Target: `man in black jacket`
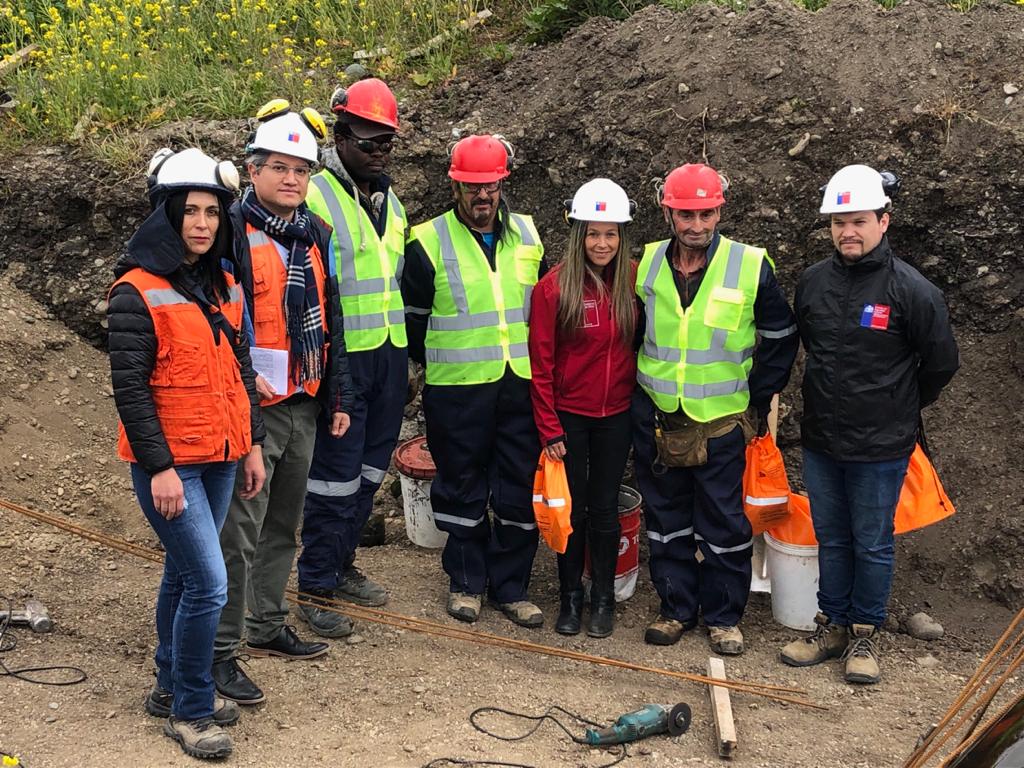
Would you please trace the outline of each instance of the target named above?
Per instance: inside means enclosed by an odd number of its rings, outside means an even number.
[[[819,550],[820,579],[815,634],[788,644],[781,652],[782,661],[793,666],[809,666],[837,656],[844,656],[847,682],[876,683],[880,677],[875,635],[885,619],[894,566],[894,515],[910,456],[916,444],[921,408],[933,403],[959,367],[959,356],[942,293],[910,265],[892,255],[886,236],[891,202],[884,189],[882,174],[864,165],[850,165],[837,172],[826,187],[820,213],[829,216],[835,253],[805,270],[796,290],[795,307],[800,335],[807,354],[803,390],[802,442],[804,451],[804,473]]]
[[[327,653],[327,644],[302,642],[285,620],[290,609],[284,595],[296,551],[295,534],[301,520],[318,414],[323,407],[329,414],[331,433],[339,438],[347,429],[353,399],[330,242],[331,228],[307,209],[304,202],[310,178],[318,159],[318,141],[326,132],[321,119],[309,109],[297,114],[285,109],[265,117],[247,148],[246,166],[253,184],[230,210],[235,236],[235,254],[245,297],[245,324],[257,372],[256,383],[267,433],[263,453],[267,480],[260,494],[247,501],[236,490],[220,539],[228,575],[228,602],[222,612],[215,643],[213,675],[219,695],[245,705],[261,702],[266,697],[236,664],[245,623],[248,655],[308,659]]]

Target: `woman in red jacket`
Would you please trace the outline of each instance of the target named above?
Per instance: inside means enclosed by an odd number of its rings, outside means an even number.
[[[535,419],[543,448],[549,458],[565,460],[572,501],[572,532],[565,553],[558,556],[561,604],[555,630],[571,636],[580,632],[583,602],[582,577],[585,544],[589,543],[592,580],[590,617],[586,632],[593,637],[610,636],[614,622],[614,578],[619,545],[618,494],[630,446],[630,400],[636,378],[636,357],[632,343],[636,324],[635,266],[630,260],[625,224],[630,221],[634,205],[620,186],[607,179],[595,179],[581,186],[572,200],[570,240],[565,258],[535,286],[531,301],[529,344],[532,370],[531,392]]]

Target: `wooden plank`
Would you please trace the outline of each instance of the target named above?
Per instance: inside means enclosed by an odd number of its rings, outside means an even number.
[[[713,712],[718,753],[721,757],[731,758],[737,746],[737,740],[729,690],[723,687],[710,685],[709,690],[710,700]],[[710,657],[708,663],[708,676],[718,680],[727,680],[724,662],[721,658]]]
[[[777,433],[779,414],[779,394],[774,394],[770,404],[770,411],[767,419],[769,431],[774,441],[777,439]]]
[[[31,44],[0,60],[0,80],[8,74],[13,71],[28,59],[32,52],[38,48],[38,44]]]

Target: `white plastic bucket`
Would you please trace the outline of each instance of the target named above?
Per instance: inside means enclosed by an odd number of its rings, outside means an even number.
[[[772,612],[776,621],[791,629],[809,631],[815,628],[814,618],[817,612],[817,593],[819,581],[818,549],[817,545],[807,546],[790,544],[776,539],[766,532],[764,538],[766,545],[767,564],[771,582],[771,598]]]
[[[430,498],[430,493],[432,481],[412,478],[400,473],[406,529],[408,537],[413,544],[426,548],[441,548],[446,544],[447,534],[438,530],[435,524]]]
[[[418,436],[403,442],[397,446],[394,456],[394,462],[401,478],[401,485],[407,535],[412,543],[421,547],[435,549],[445,546],[447,534],[438,530],[436,526],[430,499],[431,486],[436,470],[424,436]]]

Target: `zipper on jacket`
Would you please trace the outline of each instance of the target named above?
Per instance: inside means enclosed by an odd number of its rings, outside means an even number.
[[[839,318],[840,323],[835,368],[836,381],[833,414],[833,433],[837,441],[839,440],[839,410],[842,399],[842,365],[845,354],[844,348],[847,329],[846,316],[849,310],[849,301],[852,288],[851,274],[847,268],[843,268],[843,275],[845,282],[845,289],[841,312]]]
[[[607,416],[607,405],[610,387],[611,354],[612,350],[612,337],[606,338],[606,356],[605,379],[604,393],[602,402],[601,417]],[[607,325],[611,334],[616,330],[612,321],[612,307],[610,298],[609,296],[608,309],[608,321]]]

